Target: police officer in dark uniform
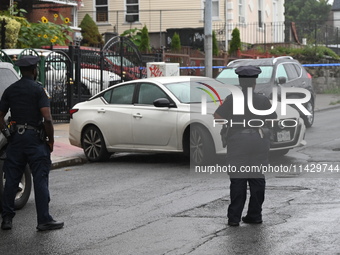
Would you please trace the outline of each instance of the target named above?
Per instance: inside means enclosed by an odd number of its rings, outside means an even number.
[[[37,227],[38,231],[57,229],[63,228],[64,223],[55,221],[49,213],[49,204],[50,198],[48,185],[49,173],[51,165],[50,153],[53,151],[54,139],[54,131],[50,109],[50,103],[47,93],[35,80],[37,76],[37,64],[39,61],[39,57],[33,56],[24,56],[14,63],[20,68],[22,78],[8,87],[3,94],[0,103],[0,127],[2,132],[8,140],[9,143],[6,152],[7,156],[3,168],[6,178],[2,201],[2,216],[3,220],[1,226],[2,230],[10,230],[12,227],[12,219],[15,215],[14,206],[15,197],[18,190],[18,186],[24,172],[26,164],[29,164],[33,177],[36,209],[37,213]],[[10,109],[12,126],[9,128],[5,120],[5,116]]]
[[[247,184],[249,184],[250,190],[250,196],[247,215],[241,219],[246,223],[262,223],[262,205],[264,201],[265,189],[265,179],[262,171],[256,172],[240,172],[248,166],[260,166],[258,167],[268,165],[268,160],[270,144],[270,138],[265,127],[266,119],[276,119],[277,116],[275,112],[269,115],[262,116],[253,114],[249,109],[247,104],[248,98],[247,91],[250,86],[252,89],[253,105],[256,110],[266,110],[271,108],[271,104],[267,97],[253,93],[256,83],[256,79],[261,72],[261,68],[254,66],[240,66],[235,71],[239,77],[239,81],[244,97],[244,115],[233,115],[233,96],[229,95],[225,100],[223,104],[218,108],[214,114],[214,119],[223,119],[228,121],[229,128],[227,146],[227,164],[235,168],[238,172],[230,172],[230,204],[228,208],[228,225],[233,226],[239,226],[239,224],[246,199],[247,193]]]

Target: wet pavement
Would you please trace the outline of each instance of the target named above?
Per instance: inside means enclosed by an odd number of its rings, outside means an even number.
[[[52,169],[74,165],[81,164],[86,162],[86,158],[84,154],[82,149],[74,146],[70,145],[68,138],[69,123],[63,124],[54,124],[55,134],[55,141],[54,150],[51,155],[52,161]],[[315,113],[316,112],[340,107],[340,94],[335,95],[333,94],[318,94],[316,97]]]

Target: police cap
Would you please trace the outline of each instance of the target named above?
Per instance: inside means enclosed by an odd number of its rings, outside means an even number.
[[[239,77],[243,77],[256,78],[258,77],[258,73],[259,74],[262,72],[260,68],[257,66],[247,65],[249,66],[239,66],[235,71],[236,75],[237,73]]]
[[[40,59],[38,56],[34,56],[28,55],[30,56],[22,56],[19,60],[18,59],[15,63],[16,66],[21,67],[25,67],[36,66]]]

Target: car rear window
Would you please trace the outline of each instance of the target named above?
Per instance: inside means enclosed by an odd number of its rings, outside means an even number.
[[[236,67],[234,68],[229,68],[225,69],[217,76],[217,80],[218,80],[224,83],[234,85],[239,85],[238,75],[235,72]],[[262,84],[270,82],[273,72],[273,66],[258,66],[260,67],[262,72],[260,73],[256,82],[258,84]]]
[[[12,70],[5,68],[0,68],[0,78],[1,76],[0,83],[0,95],[2,95],[5,89],[13,83],[17,81],[18,79],[18,78]]]

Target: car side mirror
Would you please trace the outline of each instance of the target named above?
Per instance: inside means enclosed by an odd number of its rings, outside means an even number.
[[[175,107],[175,104],[170,102],[167,98],[158,98],[160,99],[156,99],[153,103],[154,106],[157,107]]]
[[[278,77],[277,80],[278,84],[285,84],[287,80],[286,77]]]

